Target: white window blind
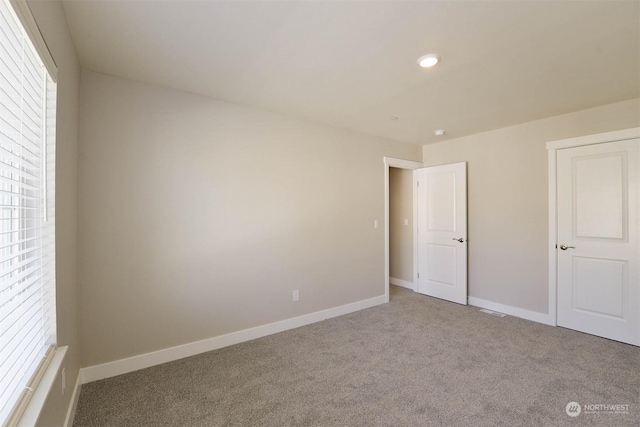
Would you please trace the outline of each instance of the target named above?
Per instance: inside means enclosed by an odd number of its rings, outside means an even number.
[[[18,419],[39,379],[55,341],[55,132],[56,86],[39,56],[21,22],[8,0],[0,0],[0,425],[11,425]]]

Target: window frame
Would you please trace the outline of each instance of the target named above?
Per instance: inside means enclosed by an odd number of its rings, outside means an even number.
[[[51,221],[50,230],[47,225],[50,206],[55,213],[55,146],[56,132],[55,127],[51,130],[46,118],[51,107],[54,112],[54,127],[57,113],[57,91],[52,94],[48,85],[49,78],[57,87],[57,66],[26,1],[22,0],[0,0],[6,4],[23,32],[22,36],[27,40],[32,52],[44,67],[42,92],[43,102],[41,161],[40,170],[42,181],[41,195],[43,222],[37,233],[40,243],[38,249],[43,257],[48,245],[52,245],[50,260],[53,268],[42,271],[43,277],[52,273],[52,294],[46,299],[52,311],[51,329],[47,335],[53,338],[43,357],[34,359],[34,364],[39,363],[6,419],[0,420],[3,426],[28,425],[35,425],[48,395],[57,377],[66,356],[67,347],[57,347],[56,291],[55,262],[55,220]],[[24,226],[29,220],[22,212],[19,217],[21,241],[27,232]],[[17,210],[24,212],[27,206],[22,197]],[[37,258],[33,261],[41,262],[44,258]],[[24,241],[20,246],[26,248]],[[53,107],[48,102],[53,100]],[[46,231],[53,231],[50,236]],[[51,146],[49,138],[53,138]],[[47,165],[51,160],[52,166]]]

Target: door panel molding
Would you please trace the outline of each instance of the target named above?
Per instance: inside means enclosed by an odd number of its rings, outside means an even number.
[[[627,169],[628,157],[626,152],[619,152],[575,157],[572,159],[573,175],[573,182],[588,180],[586,188],[576,188],[572,195],[573,201],[573,237],[577,239],[582,238],[590,240],[599,239],[610,241],[628,241],[628,229],[627,200],[626,195],[628,186],[627,177]],[[590,173],[599,166],[614,169],[604,176],[601,172],[597,178]],[[606,206],[615,207],[617,216],[616,221],[606,221],[611,215],[602,208]],[[618,186],[622,188],[621,192],[610,192],[603,188],[603,183],[607,186]],[[598,225],[605,228],[594,229],[594,224]],[[602,197],[609,198],[606,202],[602,204]],[[605,227],[608,222],[610,227]]]
[[[572,267],[574,272],[572,308],[574,310],[595,314],[605,317],[621,320],[625,320],[625,307],[624,302],[627,296],[628,286],[628,276],[627,271],[628,261],[624,260],[599,258],[580,256],[574,256],[572,260]],[[598,267],[589,269],[589,264],[594,265],[600,264],[600,272],[609,273],[618,273],[618,280],[612,283],[610,287],[606,292],[596,289],[595,290],[587,289],[581,294],[579,275],[598,275]],[[598,309],[598,305],[601,306],[605,305],[610,307],[608,308]],[[617,266],[617,272],[610,271]],[[583,294],[583,298],[578,297]]]

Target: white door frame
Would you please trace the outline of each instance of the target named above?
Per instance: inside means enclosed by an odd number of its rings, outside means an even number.
[[[557,327],[557,212],[557,189],[556,160],[557,150],[568,148],[633,139],[640,137],[640,127],[617,131],[547,142],[546,146],[548,153],[548,174],[549,212],[549,251],[548,255],[549,265],[549,278],[548,309],[550,324]]]
[[[412,170],[423,167],[423,163],[421,162],[407,160],[388,157],[383,157],[384,167],[384,179],[385,205],[384,222],[385,244],[385,302],[389,302],[389,276],[390,272],[389,263],[389,167]],[[415,234],[417,217],[416,212],[417,207],[415,191],[416,191],[414,184],[413,193],[413,228],[414,232],[413,245],[413,286],[415,291],[417,283],[416,281],[417,273],[417,243]]]

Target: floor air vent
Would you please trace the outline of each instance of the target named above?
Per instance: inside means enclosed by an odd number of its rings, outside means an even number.
[[[505,317],[506,315],[506,314],[494,311],[487,309],[481,309],[480,312],[486,313],[492,315],[500,317]]]

